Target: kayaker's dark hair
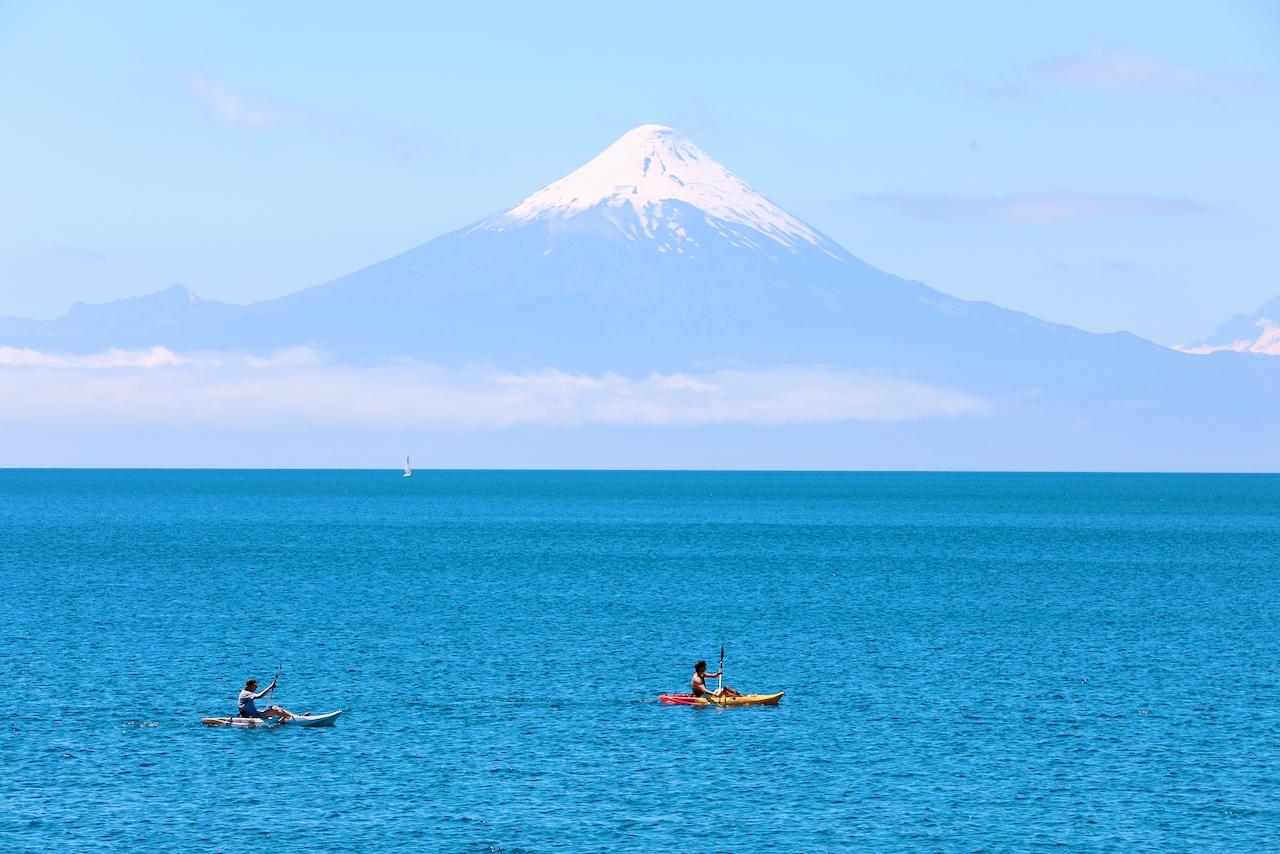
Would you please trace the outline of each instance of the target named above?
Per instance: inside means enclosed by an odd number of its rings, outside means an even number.
[[[700,672],[705,670],[707,666],[705,660],[700,660],[695,663],[695,672]]]
[[[246,679],[245,687],[246,689],[252,684],[256,684],[257,680],[253,678]]]

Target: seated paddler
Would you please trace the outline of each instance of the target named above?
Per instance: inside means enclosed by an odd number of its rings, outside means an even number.
[[[743,696],[731,687],[726,686],[713,690],[707,688],[705,682],[706,678],[716,678],[722,676],[722,670],[711,674],[706,673],[707,666],[705,660],[700,660],[694,665],[695,671],[691,681],[691,692],[696,697],[738,697]]]
[[[244,689],[240,692],[238,700],[238,713],[240,717],[261,719],[276,718],[283,722],[296,715],[278,706],[271,706],[261,711],[257,710],[255,701],[265,695],[275,687],[275,681],[269,686],[258,692],[257,687],[257,680],[251,678],[246,681]]]

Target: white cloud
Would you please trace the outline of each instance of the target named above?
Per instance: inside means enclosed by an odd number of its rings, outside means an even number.
[[[419,364],[358,368],[317,364],[310,351],[291,351],[261,362],[228,355],[186,357],[159,348],[131,353],[116,351],[85,357],[55,356],[0,347],[0,423],[104,425],[120,424],[215,425],[249,429],[283,425],[406,427],[422,426],[499,427],[526,424],[569,426],[596,424],[690,425],[735,423],[788,424],[853,420],[887,421],[981,413],[987,404],[973,397],[917,382],[854,371],[787,369],[658,375],[636,380],[610,374],[594,377],[549,370],[520,374],[467,370],[451,371]]]
[[[1096,88],[1113,92],[1152,94],[1166,96],[1215,96],[1245,93],[1257,88],[1256,81],[1238,76],[1227,77],[1210,73],[1191,65],[1168,62],[1150,54],[1131,49],[1114,47],[1098,41],[1088,54],[1042,63],[1035,69],[1043,79],[1054,83]]]
[[[0,366],[33,366],[59,368],[110,368],[133,367],[150,368],[181,365],[219,366],[260,368],[290,365],[319,365],[322,361],[317,353],[308,346],[296,346],[282,350],[265,357],[257,357],[249,355],[209,353],[193,354],[176,354],[166,348],[157,346],[142,350],[127,351],[114,348],[100,353],[87,355],[49,354],[26,348],[21,349],[0,345]]]
[[[270,126],[292,119],[303,119],[310,116],[307,111],[295,105],[260,97],[254,97],[235,92],[216,79],[188,72],[186,79],[190,91],[198,98],[212,108],[216,115],[227,124],[253,128]]]
[[[996,84],[983,83],[970,77],[960,70],[952,70],[939,75],[940,79],[966,94],[987,99],[1005,99],[1017,101],[1029,101],[1036,98],[1036,93],[1028,86],[1021,82],[1004,82]]]
[[[127,351],[112,349],[101,353],[84,356],[42,353],[31,349],[18,349],[8,346],[0,346],[0,366],[34,366],[64,368],[156,367],[162,365],[178,365],[190,361],[162,347],[155,347],[138,351]]]
[[[228,361],[232,364],[241,363],[249,367],[259,368],[296,365],[319,365],[323,363],[319,354],[310,347],[303,345],[298,345],[281,350],[264,357],[246,356],[229,358],[225,357],[218,358],[218,365]]]
[[[908,213],[931,218],[987,220],[1044,224],[1086,219],[1146,216],[1194,212],[1200,208],[1183,200],[1135,194],[1121,195],[1055,192],[1051,193],[1032,193],[998,197],[870,195],[863,197],[870,201],[887,205]]]

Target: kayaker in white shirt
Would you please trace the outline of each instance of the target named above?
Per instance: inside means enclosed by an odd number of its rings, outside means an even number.
[[[240,717],[264,719],[275,717],[282,722],[296,716],[294,714],[278,706],[273,706],[261,711],[257,710],[255,700],[265,695],[275,687],[275,680],[269,687],[257,692],[257,680],[251,678],[246,681],[244,689],[240,693],[238,699],[238,712]]]
[[[727,686],[714,690],[710,690],[706,687],[705,679],[720,677],[722,670],[710,675],[705,672],[707,666],[705,660],[699,660],[695,665],[695,672],[691,681],[691,691],[695,697],[707,696],[714,697],[738,697],[742,696],[739,692]]]

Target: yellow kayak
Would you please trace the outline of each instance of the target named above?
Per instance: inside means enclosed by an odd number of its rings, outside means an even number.
[[[676,694],[660,695],[661,703],[695,706],[714,706],[729,707],[771,705],[777,705],[784,692],[778,692],[771,694],[747,694],[735,697],[720,697],[706,696],[696,697],[691,694]]]

